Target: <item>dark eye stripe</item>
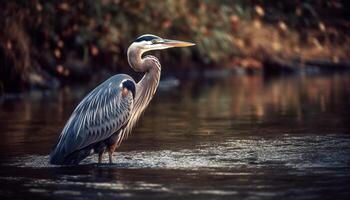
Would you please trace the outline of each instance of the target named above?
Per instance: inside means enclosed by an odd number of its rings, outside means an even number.
[[[151,41],[155,39],[160,39],[160,37],[152,35],[145,35],[138,37],[134,42],[149,41]]]

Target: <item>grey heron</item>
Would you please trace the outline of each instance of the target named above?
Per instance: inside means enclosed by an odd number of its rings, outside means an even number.
[[[109,162],[113,164],[113,154],[116,149],[128,135],[151,100],[156,91],[159,83],[161,71],[161,66],[159,60],[154,56],[150,55],[142,56],[146,51],[165,49],[175,47],[185,47],[195,45],[192,43],[175,40],[164,39],[158,36],[148,34],[138,37],[129,47],[127,53],[128,64],[137,72],[144,72],[144,76],[137,84],[131,76],[124,74],[118,74],[113,76],[98,86],[85,96],[75,109],[65,125],[60,135],[57,143],[50,154],[50,163],[58,165],[72,165],[77,164],[88,156],[94,153],[98,153],[98,163],[101,163],[103,154],[107,151],[109,155]]]

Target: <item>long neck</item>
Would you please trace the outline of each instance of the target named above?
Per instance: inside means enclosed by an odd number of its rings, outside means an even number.
[[[143,78],[137,83],[136,90],[136,94],[134,104],[133,111],[130,117],[130,119],[127,125],[124,129],[123,134],[119,134],[118,145],[126,138],[138,120],[140,116],[143,112],[153,97],[155,93],[159,83],[161,71],[161,66],[159,60],[154,56],[148,55],[142,58],[142,52],[138,51],[131,51],[129,47],[128,54],[128,61],[131,67],[136,71],[145,72]]]
[[[157,58],[153,56],[149,55],[148,55],[143,58],[142,59],[142,63],[147,70],[144,75],[142,79],[138,82],[136,90],[136,94],[134,106],[136,112],[140,112],[142,113],[149,103],[154,95],[158,86],[160,78],[161,70],[161,66]]]
[[[152,98],[157,88],[159,83],[161,70],[161,66],[159,60],[154,56],[148,55],[142,58],[143,51],[133,45],[129,47],[127,57],[128,55],[128,61],[130,65],[135,71],[140,72],[145,72],[143,78],[138,82],[136,90],[136,95],[135,100],[134,107],[139,109],[142,108],[141,111],[142,112]]]

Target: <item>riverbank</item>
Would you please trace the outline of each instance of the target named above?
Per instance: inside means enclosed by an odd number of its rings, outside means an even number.
[[[150,33],[174,39],[180,39],[197,43],[194,47],[175,51],[155,52],[163,65],[169,68],[194,71],[209,68],[216,69],[228,69],[244,74],[258,73],[275,74],[303,71],[315,71],[327,68],[331,71],[347,69],[349,65],[350,49],[350,26],[348,14],[349,7],[345,1],[328,1],[311,4],[307,2],[274,3],[262,1],[258,3],[251,1],[238,2],[206,1],[169,1],[165,2],[149,1],[80,1],[74,4],[67,2],[43,2],[36,0],[30,2],[12,1],[1,4],[0,25],[5,28],[0,31],[0,93],[9,92],[19,92],[33,88],[54,89],[78,80],[82,85],[102,74],[114,74],[124,72],[131,72],[126,61],[126,51],[131,42],[141,34]]]

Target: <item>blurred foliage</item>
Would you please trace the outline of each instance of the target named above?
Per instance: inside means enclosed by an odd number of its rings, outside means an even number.
[[[196,48],[187,48],[162,54],[167,62],[182,62],[184,67],[195,65],[227,66],[231,64],[261,67],[258,61],[274,54],[291,56],[303,54],[301,44],[310,43],[313,47],[322,48],[325,43],[332,44],[338,39],[340,34],[339,29],[334,29],[332,25],[337,24],[341,31],[346,33],[349,29],[348,16],[348,2],[339,0],[277,1],[255,0],[244,1],[216,0],[155,0],[151,1],[141,0],[130,1],[118,0],[65,0],[61,1],[45,0],[15,0],[1,2],[0,26],[4,27],[0,32],[0,64],[1,76],[0,89],[12,87],[17,88],[24,83],[29,82],[44,86],[53,76],[61,79],[74,78],[90,74],[94,68],[116,71],[122,66],[127,66],[126,59],[126,50],[129,44],[138,36],[145,33],[150,33],[170,38],[187,40],[197,43]],[[233,57],[253,57],[253,60],[238,60]],[[316,54],[327,56],[330,52],[317,52]],[[317,34],[313,32],[301,30],[316,30]],[[51,85],[56,83],[49,81]]]

